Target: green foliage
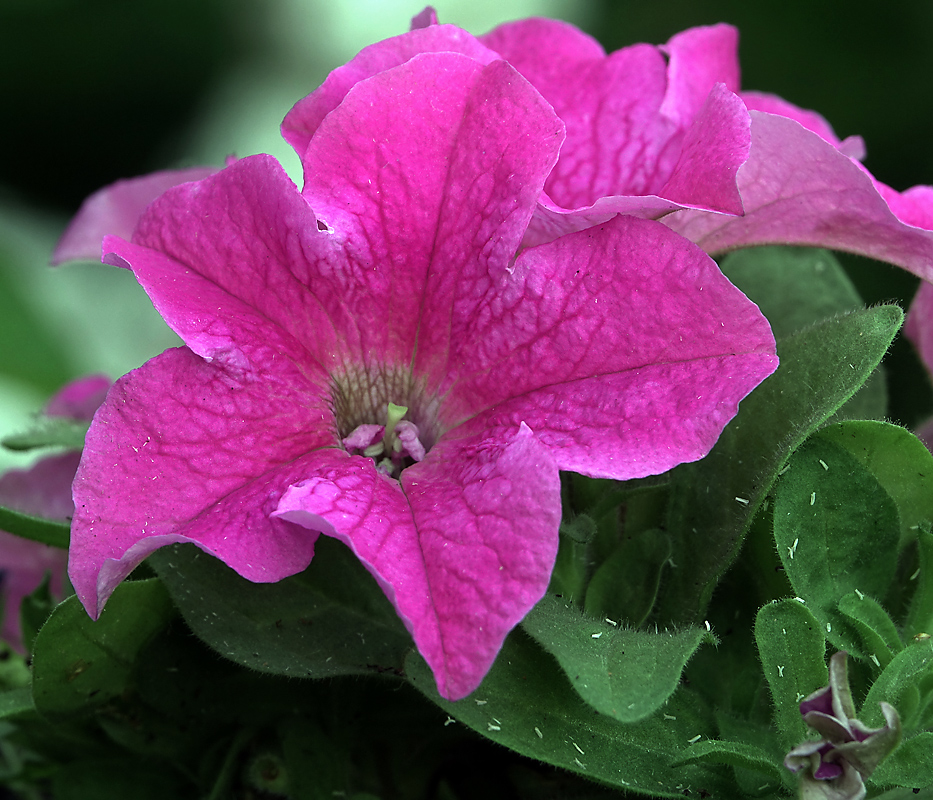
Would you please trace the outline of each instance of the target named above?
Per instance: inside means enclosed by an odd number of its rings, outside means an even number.
[[[63,549],[67,549],[70,539],[70,524],[41,518],[20,512],[10,508],[0,506],[0,530],[34,541]]]
[[[715,637],[699,627],[677,632],[638,631],[622,628],[614,621],[589,618],[552,596],[546,596],[525,618],[522,627],[541,646],[553,655],[581,697],[596,710],[624,722],[637,722],[658,710],[674,692],[678,685],[684,665],[704,640],[715,643]]]

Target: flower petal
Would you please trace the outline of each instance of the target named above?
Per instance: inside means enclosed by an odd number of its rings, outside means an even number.
[[[437,352],[447,353],[452,307],[489,280],[489,273],[505,272],[520,243],[544,181],[557,156],[563,126],[540,95],[506,63],[498,60],[485,67],[458,54],[423,54],[354,87],[341,105],[323,121],[305,154],[305,196],[350,255],[349,279],[339,292],[368,333],[362,352],[377,352],[389,363],[409,365],[417,344],[419,367],[414,371],[429,382],[440,379],[434,371]]]
[[[317,457],[315,451],[336,444],[333,419],[316,403],[307,402],[313,391],[277,362],[269,371],[239,372],[203,360],[184,347],[166,352],[117,381],[92,423],[74,484],[75,514],[72,530],[69,574],[82,603],[95,618],[112,590],[146,555],[171,542],[194,542],[252,581],[273,582],[303,569],[312,558],[314,538],[268,517],[282,492],[309,470],[308,462]]]
[[[704,456],[735,412],[739,400],[775,369],[777,361],[771,328],[755,306],[727,281],[710,257],[657,222],[620,217],[598,227],[522,252],[512,274],[495,283],[474,304],[458,307],[450,339],[458,345],[451,353],[441,419],[451,436],[514,430],[524,421],[551,450],[560,468],[596,476],[626,479],[662,472],[677,464]]]
[[[864,255],[899,265],[927,280],[933,280],[933,233],[902,222],[890,209],[870,176],[853,160],[794,120],[768,113],[752,111],[752,145],[748,161],[739,169],[738,183],[745,207],[744,217],[731,217],[698,211],[678,211],[664,218],[665,224],[699,244],[707,253],[716,254],[740,247],[768,244],[794,244],[825,247]]]
[[[58,264],[72,260],[99,260],[101,256],[101,243],[105,235],[116,235],[126,239],[130,238],[142,213],[149,204],[169,188],[187,182],[200,180],[218,170],[211,167],[195,167],[186,169],[162,171],[131,179],[120,180],[97,191],[86,199],[60,239],[52,255],[52,264]]]
[[[361,81],[404,63],[420,53],[447,52],[462,54],[484,65],[500,57],[482,45],[475,37],[454,25],[436,25],[436,14],[432,17],[433,8],[428,7],[412,20],[413,29],[407,33],[378,42],[365,48],[348,63],[331,72],[322,85],[312,93],[298,102],[287,114],[281,126],[282,135],[302,158],[313,135],[325,117],[341,103],[351,88]]]
[[[726,25],[692,29],[677,36],[664,48],[638,44],[607,55],[594,40],[567,24],[539,18],[504,24],[480,39],[501,54],[539,89],[567,126],[567,138],[559,161],[546,184],[547,196],[525,243],[537,244],[605,220],[617,212],[655,218],[677,207],[696,207],[741,214],[742,206],[735,184],[736,172],[747,156],[749,133],[748,111],[732,91],[737,84],[736,30]]]
[[[343,540],[377,579],[415,639],[418,649],[432,668],[441,694],[454,701],[472,692],[486,674],[508,633],[544,594],[556,554],[560,513],[558,472],[545,451],[526,427],[507,439],[437,444],[425,460],[403,471],[400,484],[379,474],[368,460],[356,458],[291,487],[280,502],[274,516]]]

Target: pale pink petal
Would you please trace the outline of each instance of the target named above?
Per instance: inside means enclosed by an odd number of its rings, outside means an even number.
[[[778,115],[792,119],[798,122],[805,128],[815,133],[846,155],[861,161],[865,155],[864,141],[858,136],[849,137],[845,140],[840,140],[826,119],[815,111],[800,108],[778,96],[762,92],[746,91],[739,95],[750,111],[760,111]]]
[[[116,235],[126,239],[131,238],[138,220],[148,205],[166,190],[181,183],[199,180],[217,171],[211,167],[195,167],[186,169],[161,171],[137,178],[120,180],[97,191],[86,199],[57,244],[51,259],[53,264],[74,260],[89,260],[98,261],[101,257],[101,243],[105,235]]]
[[[283,497],[274,516],[345,541],[372,573],[395,606],[436,677],[440,694],[455,701],[472,691],[484,677],[508,633],[545,593],[556,552],[560,512],[558,471],[544,449],[526,427],[503,439],[438,444],[425,460],[403,472],[401,485],[379,474],[369,460],[357,459],[295,485]]]
[[[289,112],[282,123],[281,130],[283,136],[299,155],[303,156],[312,136],[326,116],[340,104],[351,88],[361,81],[404,63],[420,53],[460,53],[482,64],[488,63],[500,57],[482,45],[469,33],[452,25],[431,24],[425,27],[416,27],[407,33],[378,42],[365,48],[347,64],[333,71],[319,88],[296,104]]]
[[[99,406],[102,402],[111,384],[110,379],[104,375],[96,374],[77,379],[67,385],[49,400],[44,411],[46,415],[54,417],[63,417],[81,421],[90,421]]]
[[[863,168],[828,142],[789,118],[756,111],[752,115],[752,144],[749,159],[737,175],[746,215],[740,218],[689,210],[676,212],[664,218],[665,223],[712,254],[761,244],[795,244],[830,248],[860,254],[899,265],[927,280],[933,279],[933,233],[905,224],[894,215],[873,181]]]
[[[269,516],[285,488],[305,476],[311,464],[338,446],[332,414],[324,411],[318,390],[291,366],[270,361],[255,372],[245,372],[206,362],[185,348],[168,351],[117,381],[92,423],[74,485],[75,509],[69,567],[72,582],[85,607],[96,617],[113,588],[150,553],[165,544],[190,541],[218,557],[243,576],[261,582],[275,581],[307,567],[313,553],[314,536],[302,535]]]
[[[442,417],[451,436],[482,431],[508,433],[524,421],[549,448],[560,468],[602,477],[626,479],[662,472],[681,462],[696,460],[706,454],[736,411],[738,402],[778,366],[770,326],[757,308],[726,280],[710,257],[657,222],[620,216],[605,224],[523,252],[509,281],[493,285],[474,305],[454,314],[451,339],[460,346],[451,351]]]
[[[913,342],[921,359],[929,371],[933,374],[933,284],[922,281],[909,309],[904,330],[905,335]]]

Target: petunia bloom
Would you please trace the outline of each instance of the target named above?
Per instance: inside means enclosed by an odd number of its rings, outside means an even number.
[[[0,531],[0,583],[3,599],[2,637],[18,651],[23,651],[19,609],[23,598],[39,586],[46,574],[50,574],[50,589],[53,596],[61,598],[67,558],[65,551]],[[28,514],[54,520],[69,521],[73,515],[72,484],[80,456],[79,451],[70,451],[43,458],[29,469],[8,471],[0,477],[0,505]],[[76,380],[66,386],[50,400],[44,411],[46,416],[89,422],[109,387],[110,381],[104,376],[95,375]]]
[[[706,454],[744,396],[776,368],[775,346],[767,321],[701,250],[656,222],[624,217],[539,247],[520,246],[563,137],[563,125],[540,95],[502,59],[485,64],[457,53],[423,53],[350,86],[312,133],[303,152],[305,186],[300,192],[270,156],[248,157],[203,180],[174,187],[148,206],[129,242],[111,235],[104,240],[105,262],[131,268],[163,317],[185,342],[118,380],[91,426],[76,480],[70,575],[84,606],[96,617],[112,590],[147,554],[168,543],[193,542],[252,581],[273,582],[306,568],[320,533],[345,541],[384,589],[448,698],[461,698],[477,687],[509,632],[544,593],[555,560],[560,512],[559,469],[622,480],[657,473]]]
[[[915,187],[901,195],[873,178],[859,162],[865,148],[859,136],[839,141],[829,124],[817,113],[801,109],[774,95],[740,91],[736,29],[724,24],[685,30],[659,49],[668,59],[666,78],[654,89],[657,110],[646,120],[650,107],[642,104],[646,90],[639,79],[645,67],[618,68],[649,47],[639,44],[607,55],[592,38],[563,22],[534,19],[508,23],[479,39],[511,62],[552,103],[568,126],[568,141],[548,187],[564,180],[569,187],[582,186],[581,192],[550,190],[551,198],[564,205],[563,225],[554,227],[555,214],[549,214],[551,232],[573,229],[603,217],[594,214],[603,203],[608,210],[619,196],[648,193],[674,180],[683,188],[675,195],[662,188],[661,193],[680,202],[681,209],[666,215],[663,221],[713,254],[764,243],[819,246],[856,253],[897,264],[928,280],[933,280],[933,229],[922,220],[933,218],[929,187]],[[710,174],[732,178],[739,201],[717,205],[702,193]],[[750,140],[740,152],[738,134],[740,113],[737,103],[750,121]],[[677,174],[689,154],[693,171],[681,179]],[[679,156],[668,151],[682,137]],[[721,110],[710,113],[715,101]]]
[[[618,213],[660,220],[714,255],[738,248],[766,244],[811,245],[856,253],[899,265],[930,281],[933,276],[933,188],[920,186],[900,194],[873,178],[859,162],[865,147],[859,136],[840,140],[823,117],[770,94],[740,91],[737,29],[724,24],[687,29],[662,46],[638,44],[607,54],[595,40],[566,22],[536,18],[507,23],[476,39],[452,25],[440,25],[430,7],[414,18],[412,31],[373,45],[331,76],[320,90],[296,105],[283,124],[283,133],[301,155],[309,135],[350,85],[424,51],[446,50],[459,52],[486,63],[497,54],[507,60],[542,93],[567,126],[567,138],[526,234],[526,244],[537,244],[605,221]]]
[[[822,735],[822,739],[805,742],[792,749],[785,758],[785,767],[796,773],[801,773],[801,796],[807,800],[863,800],[866,794],[864,779],[870,776],[879,764],[899,744],[901,733],[900,719],[896,709],[886,702],[880,704],[886,725],[872,730],[857,719],[847,675],[847,653],[838,651],[830,660],[828,685],[805,698],[799,705],[805,723]]]

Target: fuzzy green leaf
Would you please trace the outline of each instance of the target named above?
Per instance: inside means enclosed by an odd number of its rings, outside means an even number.
[[[596,710],[625,722],[635,722],[653,713],[663,705],[677,688],[684,665],[704,640],[715,642],[715,638],[704,629],[692,628],[677,632],[655,632],[626,629],[608,621],[592,618],[548,595],[527,616],[521,625],[542,647],[554,656],[581,697]]]
[[[912,432],[887,422],[860,420],[851,420],[823,428],[816,435],[843,447],[870,472],[896,503],[900,518],[902,544],[921,524],[933,522],[933,455]]]
[[[933,671],[933,640],[928,639],[920,642],[913,642],[893,658],[872,685],[859,712],[859,719],[871,727],[880,727],[884,722],[880,706],[881,701],[888,702],[896,708],[900,715],[904,732],[908,733],[916,727],[921,709],[921,685],[929,684]]]
[[[806,600],[811,611],[826,631],[826,636],[837,648],[867,658],[858,632],[836,606],[844,596],[853,592],[883,597],[895,574],[900,526],[895,503],[877,480],[846,450],[821,437],[814,437],[795,453],[774,492],[774,535],[780,558],[796,594]]]
[[[903,647],[894,622],[880,604],[868,595],[852,592],[842,597],[838,603],[838,610],[852,625],[859,634],[863,648],[871,661],[878,660],[876,666],[884,668]]]
[[[176,614],[165,589],[157,579],[123,582],[117,587],[97,621],[91,620],[75,596],[68,598],[55,609],[36,637],[33,655],[33,689],[36,708],[48,718],[84,713],[122,694],[133,671],[137,654]]]
[[[157,551],[149,560],[167,588],[185,620],[197,636],[224,657],[262,672],[300,677],[328,677],[346,674],[375,674],[400,671],[406,653],[413,645],[411,638],[373,578],[345,546],[325,536],[317,542],[315,558],[305,572],[273,584],[257,584],[242,578],[221,562],[191,545],[179,545]]]
[[[483,736],[525,756],[637,794],[666,798],[683,798],[687,786],[693,795],[735,797],[735,785],[720,769],[701,764],[669,765],[685,755],[692,743],[715,735],[715,722],[682,690],[674,694],[663,709],[637,723],[624,723],[596,712],[575,692],[556,663],[520,629],[510,634],[490,673],[471,696],[453,703],[438,696],[431,671],[415,652],[406,660],[405,673],[413,685],[455,719]]]
[[[806,738],[807,728],[799,711],[799,702],[813,692],[828,684],[828,672],[825,662],[825,638],[820,624],[803,604],[794,599],[786,599],[763,607],[756,617],[755,636],[765,676],[771,691],[776,726],[780,734],[784,751],[788,750]]]
[[[917,584],[910,605],[905,626],[905,634],[909,637],[924,633],[933,635],[933,534],[928,530],[919,530],[918,535],[918,545],[919,567],[916,577]]]
[[[888,757],[883,760],[871,777],[871,784],[913,788],[930,787],[933,781],[933,732],[922,732],[900,744]]]

